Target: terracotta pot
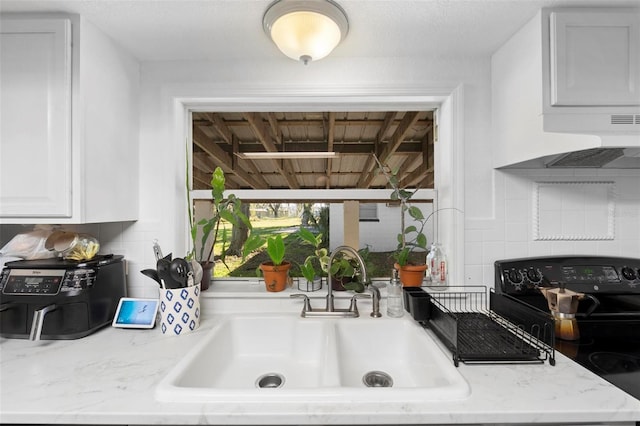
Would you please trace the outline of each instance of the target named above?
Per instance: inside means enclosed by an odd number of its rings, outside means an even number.
[[[405,265],[401,267],[399,264],[395,263],[394,266],[399,272],[399,277],[404,287],[418,287],[422,285],[425,276],[425,272],[427,268],[427,264],[421,265]]]
[[[206,262],[199,262],[203,270],[202,278],[201,283],[201,291],[207,290],[210,286],[212,275],[213,269],[215,265],[215,262],[204,261]]]
[[[278,292],[282,291],[287,287],[288,281],[288,272],[291,266],[290,263],[285,261],[280,265],[274,267],[273,262],[264,262],[260,264],[260,268],[263,274],[266,288],[267,291],[274,292]]]

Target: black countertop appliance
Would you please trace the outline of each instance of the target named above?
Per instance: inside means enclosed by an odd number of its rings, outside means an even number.
[[[591,256],[552,256],[495,261],[495,291],[506,295],[513,304],[551,314],[547,299],[543,295],[541,289],[561,288],[584,295],[578,303],[575,319],[579,332],[579,338],[570,340],[562,339],[556,332],[555,349],[640,400],[640,259],[634,258]]]
[[[0,336],[10,338],[29,338],[33,340],[76,339],[89,335],[112,321],[120,298],[126,296],[125,262],[122,255],[99,255],[88,261],[74,261],[61,258],[8,262],[0,274]]]

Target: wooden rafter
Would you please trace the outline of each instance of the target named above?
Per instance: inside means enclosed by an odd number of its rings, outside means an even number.
[[[333,112],[287,113],[265,112],[242,113],[236,112],[193,112],[194,163],[194,185],[208,187],[211,170],[219,165],[228,174],[229,184],[242,188],[266,189],[271,187],[306,188],[324,187],[329,188],[366,188],[384,186],[384,181],[375,170],[377,166],[373,158],[374,152],[381,161],[401,170],[413,172],[398,175],[404,185],[424,187],[433,183],[434,132],[431,112],[366,112]],[[239,158],[235,153],[294,151],[323,151],[328,150],[338,152],[341,156],[340,160],[323,159],[267,160],[248,160]]]
[[[215,113],[205,113],[205,117],[207,117],[213,124],[214,129],[217,131],[227,144],[232,144],[233,136],[232,132],[221,117]]]
[[[231,173],[235,175],[248,186],[257,189],[267,189],[269,185],[264,185],[257,181],[243,169],[230,167],[234,162],[230,155],[220,148],[216,143],[206,136],[202,130],[197,127],[193,128],[193,142],[203,151],[212,157],[217,164],[222,168],[225,173]]]
[[[250,124],[259,141],[261,142],[267,152],[278,152],[277,148],[267,133],[263,122],[260,118],[257,113],[245,113],[244,116]],[[298,182],[294,175],[290,161],[284,160],[281,162],[275,160],[271,160],[273,165],[281,174],[285,179],[290,188],[295,189],[299,189],[300,187]]]
[[[332,152],[334,149],[335,122],[335,112],[328,112],[327,135],[327,151]],[[326,181],[325,186],[328,190],[331,186],[332,161],[329,157],[326,161]]]

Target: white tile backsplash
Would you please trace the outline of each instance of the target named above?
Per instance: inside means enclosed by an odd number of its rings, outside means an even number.
[[[513,169],[509,170],[495,170],[495,215],[483,221],[475,219],[465,231],[465,280],[467,284],[493,284],[493,261],[501,259],[572,254],[640,257],[640,170],[582,169]],[[559,238],[547,240],[535,240],[536,219],[543,223],[544,232]],[[540,200],[540,206],[536,205],[538,182],[557,182],[561,184],[552,185]],[[581,240],[571,240],[563,237],[586,235],[596,238]]]

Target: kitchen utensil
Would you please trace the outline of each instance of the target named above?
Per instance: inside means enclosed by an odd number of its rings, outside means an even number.
[[[579,301],[588,298],[594,303],[586,313],[585,316],[589,316],[599,305],[599,301],[594,296],[576,292],[565,288],[565,283],[560,283],[559,287],[540,287],[539,290],[544,295],[547,300],[548,306],[555,320],[555,331],[556,337],[565,340],[578,340],[580,336],[576,315],[578,308]]]
[[[153,242],[153,247],[154,253],[156,260],[157,261],[163,258],[162,250],[161,249],[157,239],[154,239]]]
[[[192,273],[191,268],[189,262],[182,258],[177,258],[172,260],[170,266],[170,270],[171,278],[175,281],[181,284],[181,287],[186,287],[189,272]]]
[[[159,279],[164,283],[164,288],[170,289],[179,288],[183,285],[173,279],[171,275],[170,269],[171,265],[171,261],[165,257],[157,261],[157,271]]]
[[[203,269],[199,262],[195,260],[191,260],[190,262],[194,277],[194,285],[201,283],[203,276]]]
[[[158,274],[157,270],[153,269],[146,269],[141,271],[141,273],[157,282],[162,288],[162,283],[158,275]]]

